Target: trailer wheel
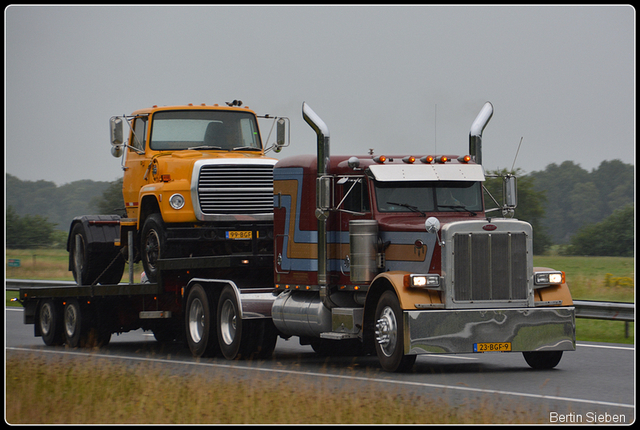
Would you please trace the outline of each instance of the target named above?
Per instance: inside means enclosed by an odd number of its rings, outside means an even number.
[[[86,337],[85,335],[87,328],[83,320],[84,316],[79,302],[75,299],[70,299],[66,304],[64,308],[64,334],[67,345],[72,348],[75,348],[81,345]]]
[[[401,372],[410,370],[416,359],[416,355],[404,355],[402,312],[397,298],[394,292],[389,290],[384,292],[380,298],[377,305],[375,315],[375,325],[376,329],[375,334],[375,349],[381,365],[384,370],[392,372]]]
[[[64,343],[64,337],[62,329],[62,315],[59,306],[54,301],[49,299],[43,302],[40,307],[38,314],[38,321],[40,333],[42,336],[44,343],[48,346],[60,345]]]
[[[153,213],[145,220],[142,231],[141,244],[141,251],[142,261],[145,273],[151,283],[157,282],[159,270],[157,265],[159,259],[165,256],[166,248],[166,234],[161,214],[157,213]]]
[[[215,307],[213,302],[208,296],[205,290],[200,284],[196,284],[191,289],[188,295],[185,316],[185,331],[188,345],[193,355],[197,357],[206,356],[214,356],[217,352],[217,347],[218,343],[216,338],[215,323],[215,315],[211,312]]]
[[[238,357],[242,343],[243,331],[243,322],[240,316],[238,303],[232,287],[226,286],[221,293],[218,304],[217,314],[218,320],[217,329],[218,339],[221,351],[225,358],[232,360]]]
[[[542,369],[550,369],[555,367],[560,361],[562,357],[563,353],[562,351],[531,351],[529,352],[523,352],[523,355],[527,363],[531,368],[539,370]]]

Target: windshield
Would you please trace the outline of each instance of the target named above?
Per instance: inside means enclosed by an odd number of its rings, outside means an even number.
[[[423,181],[407,182],[383,182],[375,181],[375,188],[378,211],[383,212],[441,212],[462,211],[475,212],[482,211],[481,182],[452,181],[432,182]]]
[[[262,150],[255,116],[250,113],[231,111],[197,110],[185,110],[183,111],[164,111],[158,112],[153,115],[150,143],[151,149],[156,150],[211,149],[230,150]]]

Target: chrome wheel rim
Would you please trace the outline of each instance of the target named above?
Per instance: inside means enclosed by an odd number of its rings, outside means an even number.
[[[234,304],[230,300],[226,300],[223,305],[221,310],[220,321],[220,332],[222,336],[223,340],[226,345],[231,345],[236,337],[237,328],[236,313]]]
[[[77,322],[78,316],[76,307],[73,305],[67,305],[65,309],[65,329],[67,337],[72,339],[75,334],[77,327]]]
[[[376,323],[376,329],[375,333],[377,341],[383,354],[388,357],[392,355],[396,348],[397,343],[398,329],[397,322],[395,314],[391,308],[387,306],[382,311]]]
[[[50,303],[44,303],[41,309],[40,316],[40,330],[42,335],[45,336],[49,334],[51,330],[52,324],[52,318],[53,320],[51,305]]]
[[[204,321],[204,311],[202,303],[199,298],[195,298],[192,302],[190,307],[189,316],[189,332],[192,339],[195,343],[199,343],[202,340],[205,326]]]

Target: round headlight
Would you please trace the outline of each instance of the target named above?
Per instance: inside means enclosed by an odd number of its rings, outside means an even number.
[[[180,194],[175,194],[170,197],[169,202],[172,208],[178,210],[184,207],[185,201],[184,197]]]

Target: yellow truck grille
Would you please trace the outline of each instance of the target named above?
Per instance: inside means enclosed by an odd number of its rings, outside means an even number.
[[[273,165],[215,165],[203,165],[200,171],[198,183],[198,198],[201,212],[205,215],[241,215],[264,214],[273,212]]]

